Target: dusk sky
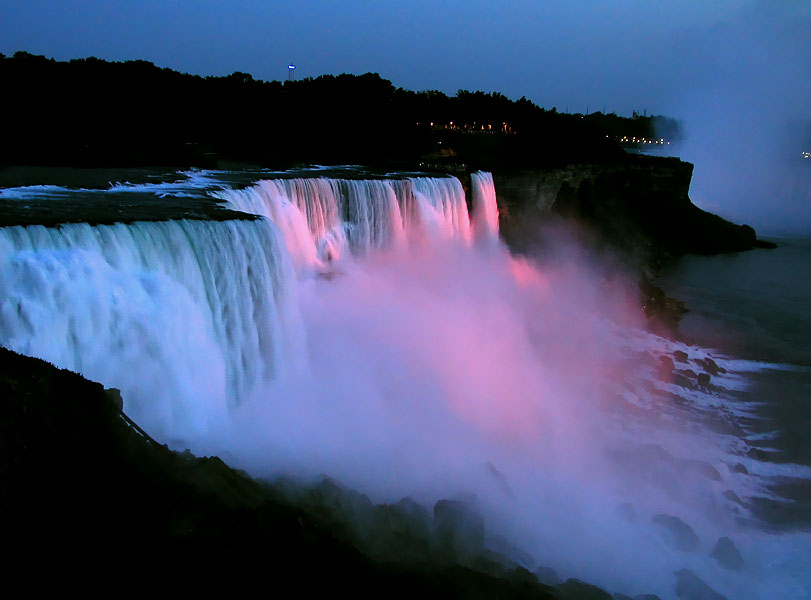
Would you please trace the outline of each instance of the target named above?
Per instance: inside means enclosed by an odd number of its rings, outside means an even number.
[[[801,182],[788,192],[796,198],[785,214],[761,213],[764,194],[772,184],[754,194],[751,183],[739,177],[789,151],[797,156],[807,143],[788,124],[810,119],[811,93],[811,0],[630,0],[468,1],[300,0],[293,2],[265,0],[4,0],[0,6],[0,52],[9,55],[20,49],[62,60],[91,56],[112,60],[143,59],[184,72],[205,75],[225,75],[235,71],[247,72],[260,79],[285,79],[289,61],[296,63],[298,78],[325,74],[376,72],[399,86],[415,90],[438,89],[453,95],[458,89],[498,91],[514,99],[525,96],[543,107],[578,112],[603,110],[629,116],[634,109],[684,119],[688,139],[681,156],[696,163],[693,197],[700,205],[725,215],[754,222],[785,221],[795,224],[797,209],[811,222],[807,185]],[[739,185],[732,208],[721,196],[732,178]],[[766,177],[758,172],[756,181],[762,184]]]
[[[604,109],[626,115],[635,109],[664,113],[685,88],[709,86],[730,58],[729,44],[745,46],[766,36],[785,40],[807,68],[811,55],[809,2],[772,0],[652,1],[627,0],[499,1],[481,0],[457,1],[301,0],[293,2],[265,0],[82,0],[5,0],[0,7],[0,52],[9,54],[21,49],[59,59],[93,56],[111,60],[143,59],[188,73],[223,75],[239,70],[263,79],[285,79],[288,61],[295,61],[299,78],[324,74],[377,72],[400,86],[416,90],[437,89],[453,94],[459,89],[499,91],[513,98],[525,96],[543,106],[578,112]]]

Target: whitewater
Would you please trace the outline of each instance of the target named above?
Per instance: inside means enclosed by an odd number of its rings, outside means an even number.
[[[189,174],[189,181],[144,192],[208,195],[233,210],[261,217],[257,220],[187,220],[106,225],[75,224],[0,228],[0,344],[122,390],[125,411],[154,437],[176,449],[216,455],[260,478],[291,474],[314,481],[324,473],[382,503],[408,496],[428,506],[442,498],[464,498],[485,516],[488,544],[504,539],[521,550],[512,557],[531,570],[541,564],[616,592],[674,598],[674,572],[687,568],[728,598],[808,598],[811,542],[806,532],[774,532],[747,510],[746,498],[769,496],[768,480],[784,474],[808,478],[806,466],[760,462],[750,454],[757,405],[741,397],[749,373],[779,366],[738,359],[645,332],[636,296],[604,280],[597,260],[562,251],[558,260],[541,262],[511,255],[499,239],[497,199],[491,173],[472,173],[467,197],[462,181],[453,177],[399,176],[348,180],[316,174],[271,177],[242,188],[217,183],[217,173]],[[662,363],[681,352],[687,367],[696,370],[710,358],[720,369],[707,385],[682,386]],[[676,515],[696,532],[700,544],[687,551],[653,520],[657,515]],[[725,569],[709,556],[718,538],[731,537],[746,562],[742,570]],[[5,190],[6,197],[30,201],[38,190]],[[140,188],[120,184],[116,193]]]

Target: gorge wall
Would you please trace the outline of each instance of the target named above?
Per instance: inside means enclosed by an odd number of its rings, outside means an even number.
[[[619,252],[627,262],[651,275],[669,258],[686,253],[711,254],[740,251],[769,245],[756,239],[755,231],[747,225],[736,225],[693,205],[688,195],[694,165],[675,158],[629,157],[625,163],[598,165],[594,164],[572,165],[558,169],[495,174],[494,181],[501,208],[502,235],[513,250],[526,251],[533,242],[533,233],[539,222],[560,218],[576,221],[584,227],[598,248],[609,247]]]

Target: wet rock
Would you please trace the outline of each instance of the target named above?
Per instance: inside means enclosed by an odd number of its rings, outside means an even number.
[[[564,583],[557,586],[557,589],[564,593],[564,598],[575,600],[612,600],[612,596],[604,590],[598,587],[576,579],[571,578]]]
[[[674,357],[677,362],[686,363],[688,362],[688,356],[685,352],[677,350],[673,354]]]
[[[691,389],[695,386],[692,381],[683,375],[676,373],[674,373],[672,377],[672,383],[673,383],[682,387]]]
[[[728,600],[727,598],[714,590],[690,570],[686,569],[682,569],[676,573],[677,582],[675,588],[676,595],[682,600]]]
[[[720,537],[710,555],[714,559],[725,568],[732,570],[740,570],[744,565],[744,561],[738,549],[732,540],[727,537]]]
[[[705,371],[711,375],[715,376],[720,373],[724,373],[727,371],[723,368],[718,366],[713,359],[708,357],[704,359],[696,359],[695,363],[702,367]]]
[[[714,481],[721,481],[722,478],[718,470],[710,464],[705,461],[694,459],[688,459],[683,462],[687,466],[693,471]]]
[[[692,528],[681,519],[672,515],[660,514],[653,517],[652,522],[662,528],[668,535],[665,536],[665,540],[671,547],[684,552],[693,552],[697,550],[700,545],[700,540]]]
[[[658,369],[659,377],[664,379],[669,378],[673,371],[675,367],[673,359],[668,356],[661,356],[659,362],[659,367]]]
[[[730,467],[730,470],[735,473],[739,473],[748,475],[749,473],[747,468],[741,463],[736,463],[736,464]]]
[[[743,502],[739,496],[732,490],[727,490],[723,492],[723,496],[729,500],[733,502],[738,504],[743,505]]]
[[[633,600],[633,598],[624,594],[617,593],[613,593],[613,600]]]
[[[548,567],[541,566],[536,569],[534,573],[540,583],[550,586],[557,586],[564,582],[556,570]]]
[[[697,375],[697,380],[700,385],[704,387],[708,387],[710,384],[710,375],[706,373],[701,373]]]
[[[683,369],[678,372],[680,373],[687,377],[693,379],[695,379],[699,376],[691,369]]]

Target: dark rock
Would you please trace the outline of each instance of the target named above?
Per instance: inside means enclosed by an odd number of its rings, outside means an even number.
[[[733,541],[727,537],[720,537],[710,555],[715,559],[725,568],[732,570],[740,570],[744,565],[744,561],[739,551]]]
[[[693,459],[688,459],[683,462],[693,471],[714,481],[721,481],[722,478],[718,470],[710,464],[705,461]]]
[[[676,581],[675,592],[678,597],[683,600],[729,600],[711,588],[707,584],[691,571],[687,569],[682,569],[676,573],[677,583]]]
[[[700,545],[700,540],[692,528],[681,519],[672,515],[660,514],[653,517],[652,522],[664,529],[667,533],[665,539],[668,544],[676,549],[686,552],[692,552],[697,550]]]
[[[659,361],[659,374],[660,378],[668,380],[673,371],[675,366],[673,360],[668,356],[662,356]]]
[[[654,594],[642,594],[634,597],[634,600],[660,600],[662,599],[658,596]]]
[[[736,464],[730,467],[730,470],[735,473],[739,473],[748,475],[749,473],[747,468],[741,463],[736,463]]]
[[[474,508],[472,503],[458,500],[439,500],[434,507],[434,513],[435,531],[439,545],[448,553],[465,557],[472,557],[479,553],[483,547],[484,537],[484,519]]]
[[[704,387],[708,387],[710,384],[710,375],[706,373],[701,373],[697,375],[697,380],[700,385]]]
[[[534,573],[540,583],[550,586],[557,586],[564,582],[556,570],[548,567],[541,566],[535,569]]]
[[[714,376],[720,373],[724,373],[727,371],[723,368],[718,366],[713,359],[708,357],[703,359],[695,359],[695,363],[699,365],[709,374]]]
[[[678,373],[674,373],[672,377],[672,383],[681,387],[691,389],[694,387],[694,383],[690,379]]]
[[[105,395],[112,401],[118,410],[123,411],[123,399],[120,390],[116,388],[108,388],[104,390]]]
[[[571,578],[564,583],[557,586],[557,589],[564,593],[564,598],[574,600],[612,600],[612,596],[609,593],[598,587],[576,579]]]
[[[729,500],[733,502],[738,504],[743,505],[741,498],[732,490],[727,490],[723,492],[723,496]]]
[[[673,354],[674,357],[677,362],[686,363],[688,362],[688,354],[682,351],[677,350]]]
[[[53,566],[79,571],[89,566],[114,569],[147,557],[157,565],[165,565],[170,585],[189,584],[183,573],[211,564],[204,581],[209,589],[236,589],[257,573],[306,596],[494,598],[553,600],[558,591],[542,586],[528,571],[513,567],[501,577],[460,565],[460,557],[431,554],[423,530],[434,522],[416,502],[404,500],[394,506],[371,507],[365,497],[330,482],[292,494],[280,486],[295,487],[291,478],[279,485],[258,481],[230,468],[218,458],[197,458],[186,452],[177,454],[145,435],[117,408],[101,385],[38,360],[0,348],[0,497],[0,527],[5,545],[14,549],[17,557],[4,558],[4,574],[16,569],[20,581]],[[394,548],[380,559],[362,549],[344,516],[360,511],[372,520],[355,528],[375,527],[372,537],[386,537]],[[456,513],[454,505],[438,507],[439,520]],[[322,504],[290,502],[291,497],[321,499]],[[85,542],[81,552],[76,552],[75,541]]]
[[[687,377],[694,379],[696,379],[698,376],[693,370],[689,369],[684,369],[679,371],[679,373]]]

